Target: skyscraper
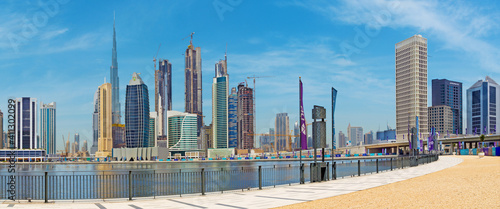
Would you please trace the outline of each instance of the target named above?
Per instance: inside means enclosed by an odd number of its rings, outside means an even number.
[[[350,142],[351,146],[357,146],[362,145],[363,139],[364,139],[363,132],[363,128],[361,127],[351,127],[349,123],[347,133],[348,131],[348,139]]]
[[[237,123],[238,127],[238,145],[239,149],[252,149],[254,144],[253,127],[253,119],[254,121],[253,112],[253,89],[246,86],[241,83],[238,86],[238,108],[237,115],[238,119]]]
[[[185,55],[185,112],[189,113],[196,114],[198,118],[197,123],[197,137],[200,137],[200,131],[203,126],[202,93],[202,71],[201,48],[199,47],[194,48],[192,41],[192,35],[190,44],[186,50]]]
[[[98,150],[95,154],[96,157],[107,157],[111,155],[112,147],[112,87],[112,83],[104,83],[98,88],[99,94],[99,131],[98,146]]]
[[[15,113],[16,117],[15,128],[15,147],[18,149],[38,149],[41,147],[39,142],[37,138],[38,131],[37,124],[38,109],[37,100],[34,98],[26,97],[16,98],[16,104]]]
[[[276,135],[289,135],[289,118],[287,113],[279,113],[276,115],[275,122],[275,127]],[[284,136],[276,136],[277,149],[280,151],[285,150],[289,150],[289,144],[287,143],[288,137]]]
[[[154,146],[154,141],[149,141],[149,119],[150,115],[149,108],[149,98],[148,89],[138,74],[134,72],[132,78],[127,86],[126,93],[125,118],[126,140],[126,144],[127,148],[150,147]]]
[[[421,35],[415,35],[405,40],[400,42],[395,45],[396,61],[396,122],[397,140],[403,141],[403,135],[407,134],[408,130],[408,124],[411,127],[416,127],[416,116],[418,116],[419,127],[419,132],[427,135],[428,131],[427,94],[427,39],[422,37]]]
[[[231,88],[231,93],[228,98],[228,136],[229,148],[237,148],[238,146],[238,127],[237,122],[238,100],[237,91],[235,87]]]
[[[455,133],[458,129],[458,133],[461,134],[463,133],[463,112],[462,102],[463,104],[462,97],[462,83],[454,81],[443,79],[432,79],[432,106],[446,105],[451,107],[453,115],[453,119],[452,124],[453,122],[452,132]]]
[[[294,137],[294,140],[292,146],[293,144],[293,148],[300,148],[300,134],[299,125],[299,121],[296,121],[294,125],[294,133],[292,134],[297,135],[299,135],[299,137]]]
[[[112,90],[111,95],[112,93],[112,123],[115,124],[120,124],[121,118],[121,107],[119,97],[119,87],[118,66],[117,59],[116,40],[115,21],[114,19],[113,28],[113,38],[112,59],[112,63],[110,69],[110,75]]]
[[[167,111],[168,123],[168,145],[171,150],[175,150],[190,151],[198,150],[198,142],[196,134],[197,124],[197,115],[188,113],[183,113],[176,111]]]
[[[364,144],[373,144],[373,131],[372,131],[365,133],[364,136]]]
[[[51,103],[47,104],[40,103],[40,138],[43,148],[45,148],[47,154],[56,154],[56,102]]]
[[[156,125],[155,132],[154,137],[155,135],[155,142],[159,136],[166,136],[166,111],[171,109],[172,102],[171,91],[172,86],[171,83],[171,63],[165,59],[160,59],[158,65],[159,63],[159,69],[155,71],[155,111],[157,115],[155,121]]]
[[[227,71],[227,55],[225,60],[221,60],[215,64],[215,77],[213,78],[212,91],[212,120],[213,128],[214,148],[228,148],[228,99],[229,83]]]
[[[80,137],[78,133],[75,133],[74,139],[75,145],[75,153],[79,152],[80,150]]]
[[[95,154],[97,152],[98,148],[99,129],[99,89],[97,89],[94,95],[94,103],[93,120],[93,143],[90,152],[91,154]]]
[[[498,91],[500,87],[494,80],[487,76],[486,76],[485,80],[479,80],[467,90],[467,134],[488,134],[497,133],[496,129],[497,127],[497,122],[500,117],[500,91]]]
[[[125,125],[123,124],[114,124],[113,123],[112,128],[113,147],[114,148],[124,148],[126,147],[125,138]]]

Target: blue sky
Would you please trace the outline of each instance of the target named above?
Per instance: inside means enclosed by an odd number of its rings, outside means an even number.
[[[387,123],[393,128],[395,124],[395,83],[394,44],[418,33],[428,39],[428,54],[429,106],[431,102],[431,79],[442,78],[463,82],[464,90],[487,75],[500,81],[499,4],[495,1],[472,2],[468,1],[346,1],[223,0],[195,1],[91,1],[71,0],[15,1],[0,1],[0,70],[4,78],[0,86],[0,109],[5,112],[8,97],[31,96],[45,103],[57,102],[57,149],[63,149],[62,136],[79,132],[82,140],[91,142],[93,94],[106,77],[109,82],[109,69],[111,62],[113,11],[116,11],[116,23],[120,94],[123,112],[126,86],[133,72],[141,73],[150,90],[150,99],[154,100],[154,72],[152,60],[161,42],[161,48],[158,57],[171,60],[173,69],[173,110],[184,110],[184,69],[183,54],[190,41],[184,37],[195,31],[193,45],[201,47],[203,76],[203,103],[206,124],[211,122],[211,87],[215,63],[224,57],[226,43],[231,88],[250,76],[274,76],[257,80],[257,131],[261,133],[274,126],[274,115],[281,112],[289,112],[292,129],[298,113],[298,76],[303,79],[306,118],[310,121],[310,113],[313,105],[324,105],[330,111],[330,90],[333,85],[338,91],[336,114],[336,130],[345,132],[348,124],[364,127],[364,131],[384,129]],[[251,88],[254,83],[247,79]]]

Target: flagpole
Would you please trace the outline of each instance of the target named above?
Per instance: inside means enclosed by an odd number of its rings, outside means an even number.
[[[301,108],[302,90],[301,87],[301,78],[299,75],[299,125],[300,145],[301,143],[299,157],[300,161],[298,162],[300,162],[299,166],[300,170],[300,184],[304,184],[303,170],[302,163],[302,148],[303,150],[302,143],[302,134],[301,113],[302,115]]]

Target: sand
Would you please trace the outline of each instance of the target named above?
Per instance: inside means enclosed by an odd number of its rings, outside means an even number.
[[[500,157],[485,157],[480,159],[476,156],[456,156],[465,160],[458,165],[444,170],[418,177],[374,188],[338,196],[297,204],[286,206],[281,208],[384,208],[500,208]]]

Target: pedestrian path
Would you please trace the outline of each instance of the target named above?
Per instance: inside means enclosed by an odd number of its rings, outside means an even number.
[[[241,192],[236,192],[220,194],[194,195],[183,197],[159,198],[155,199],[142,199],[131,201],[121,200],[117,200],[94,203],[84,202],[79,202],[75,203],[69,202],[45,203],[34,203],[10,204],[7,202],[0,204],[0,208],[49,208],[53,209],[62,208],[76,208],[115,209],[131,208],[135,209],[144,208],[234,208],[238,209],[249,208],[271,208],[331,197],[376,187],[421,176],[448,168],[456,165],[464,161],[459,158],[448,156],[441,156],[439,160],[435,162],[414,167],[368,175],[319,183],[311,183],[307,184]]]

